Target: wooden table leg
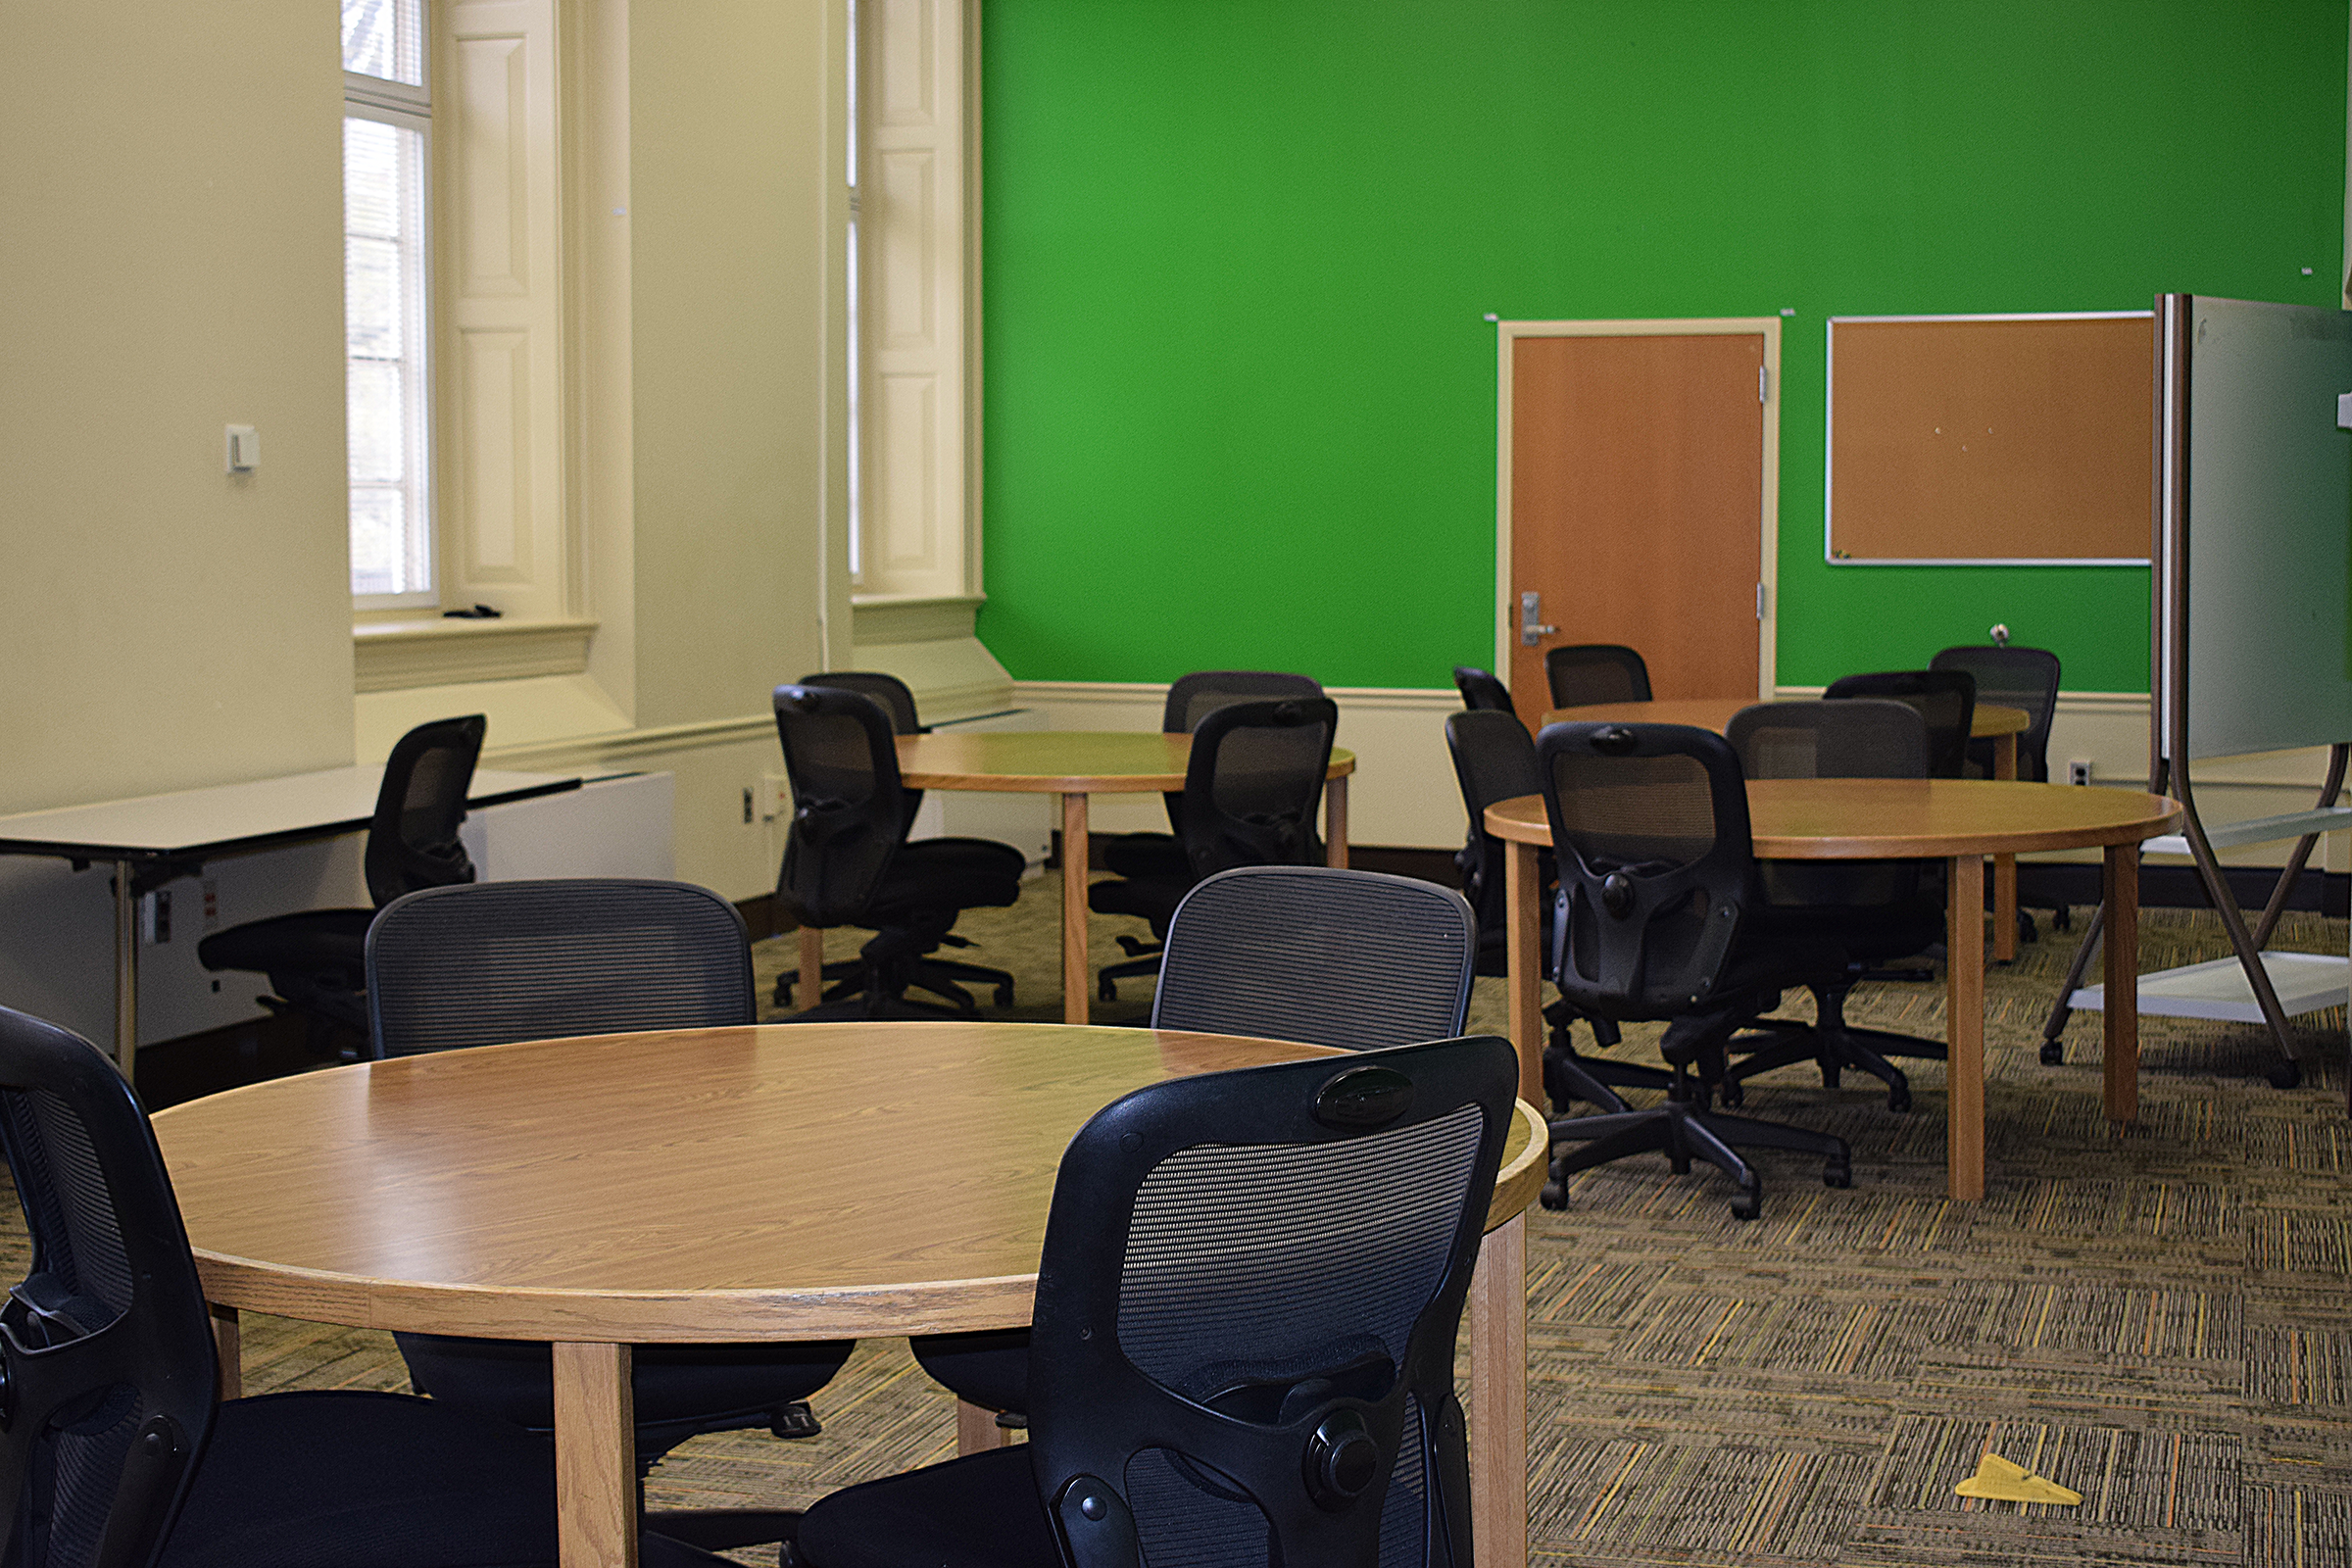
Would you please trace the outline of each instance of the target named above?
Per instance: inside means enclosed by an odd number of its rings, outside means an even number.
[[[1328,866],[1345,869],[1348,864],[1348,777],[1344,775],[1328,779],[1324,794],[1325,835]]]
[[[1507,1020],[1511,1039],[1520,1056],[1519,1098],[1541,1109],[1548,1109],[1542,1071],[1544,1035],[1541,997],[1540,876],[1537,848],[1529,844],[1506,841],[1506,906]]]
[[[1011,1433],[997,1423],[995,1413],[983,1407],[957,1399],[955,1405],[957,1455],[961,1456],[1009,1446],[1013,1440]]]
[[[2125,844],[2105,848],[2102,880],[2106,932],[2103,954],[2103,1100],[2109,1120],[2127,1124],[2136,1120],[2137,1036],[2136,1032],[2137,893],[2138,845]]]
[[[1062,969],[1065,1023],[1082,1024],[1089,1022],[1089,909],[1087,901],[1089,860],[1088,795],[1082,791],[1061,794],[1062,818]]]
[[[639,1561],[632,1384],[632,1351],[629,1346],[556,1342],[553,1347],[553,1381],[559,1544],[561,1568],[635,1568]]]
[[[822,1001],[823,932],[816,928],[803,926],[799,932],[799,967],[797,1011],[816,1007]]]
[[[1527,1441],[1527,1339],[1525,1266],[1526,1219],[1521,1213],[1484,1237],[1470,1287],[1468,1304],[1471,1379],[1469,1421],[1472,1536],[1476,1568],[1524,1568],[1528,1560]]]
[[[2017,904],[2016,858],[2013,854],[1993,857],[1993,956],[2002,963],[2015,960],[2017,946]],[[1997,780],[2016,780],[2018,735],[2013,732],[1993,737],[1993,777]]]
[[[222,1401],[242,1397],[241,1353],[241,1328],[238,1309],[212,1303],[209,1310],[217,1356],[217,1395]]]
[[[1966,854],[1950,858],[1947,958],[1947,1149],[1949,1196],[1956,1200],[1979,1201],[1984,1195],[1984,1075],[1983,1063],[1984,945],[1983,920],[1984,862],[1982,855]]]

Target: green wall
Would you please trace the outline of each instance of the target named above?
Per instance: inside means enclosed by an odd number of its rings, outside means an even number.
[[[1486,319],[1764,316],[1784,312],[1779,680],[1816,685],[1849,669],[1914,662],[1999,620],[2064,656],[2070,689],[2145,690],[2147,576],[2143,568],[1830,567],[1822,560],[1824,319],[1832,316],[2145,308],[2162,289],[2331,305],[2341,273],[2346,45],[2343,0],[991,0],[983,10],[987,643],[1021,679],[1163,680],[1192,667],[1297,667],[1335,685],[1445,686],[1449,664],[1493,659],[1495,332]]]

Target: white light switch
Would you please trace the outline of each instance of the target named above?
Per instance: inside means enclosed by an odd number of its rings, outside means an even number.
[[[254,426],[233,424],[225,426],[226,471],[233,473],[251,472],[258,467],[259,458],[258,432]]]

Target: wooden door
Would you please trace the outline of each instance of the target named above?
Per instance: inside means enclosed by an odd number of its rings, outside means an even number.
[[[1768,441],[1765,331],[1644,333],[1629,322],[1624,332],[1605,335],[1519,335],[1506,340],[1509,365],[1507,522],[1510,558],[1503,608],[1511,656],[1509,682],[1522,716],[1533,722],[1547,706],[1544,651],[1559,644],[1619,643],[1642,653],[1656,698],[1753,697],[1759,693]],[[1541,622],[1555,628],[1531,646],[1519,635],[1523,593],[1541,594]]]

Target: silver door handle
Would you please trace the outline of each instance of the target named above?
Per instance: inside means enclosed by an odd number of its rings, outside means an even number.
[[[1556,633],[1558,627],[1542,622],[1541,596],[1540,591],[1528,590],[1520,594],[1520,635],[1523,646],[1537,646],[1542,638]]]

